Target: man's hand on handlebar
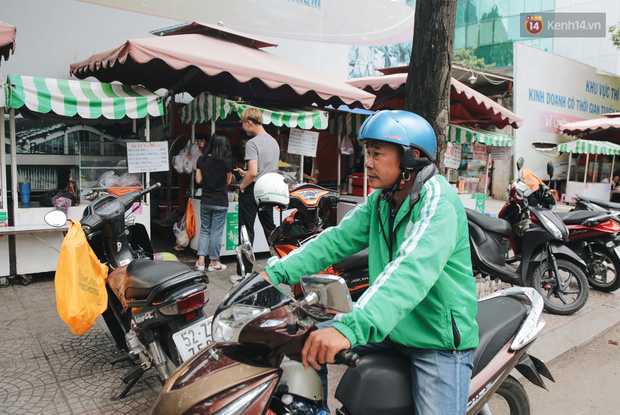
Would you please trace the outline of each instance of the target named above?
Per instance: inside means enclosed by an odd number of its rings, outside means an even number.
[[[331,327],[323,329],[317,330],[311,333],[304,345],[302,352],[302,364],[306,370],[310,365],[316,370],[320,370],[320,365],[327,363],[333,364],[335,361],[335,356],[339,351],[351,348],[351,344],[347,338],[335,328]]]

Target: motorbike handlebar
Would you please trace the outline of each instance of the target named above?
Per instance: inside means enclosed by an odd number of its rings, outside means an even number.
[[[340,197],[339,202],[352,204],[357,205],[358,203],[358,201],[350,199],[342,198],[341,199]]]
[[[140,197],[141,196],[147,195],[146,194],[158,189],[161,188],[161,183],[158,182],[154,184],[139,192],[140,193]]]
[[[335,354],[335,362],[337,363],[346,365],[352,368],[357,367],[359,363],[360,358],[358,354],[348,348],[347,350],[342,350]]]

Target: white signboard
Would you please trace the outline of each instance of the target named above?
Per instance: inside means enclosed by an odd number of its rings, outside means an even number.
[[[316,157],[319,133],[315,132],[292,128],[290,131],[288,146],[288,153],[300,155],[307,157]]]
[[[446,168],[458,169],[461,163],[461,144],[456,144],[452,142],[447,142],[447,145],[444,162]]]
[[[620,77],[600,74],[595,68],[570,59],[521,44],[515,42],[514,49],[515,113],[524,118],[524,122],[521,128],[515,129],[514,152],[516,158],[523,157],[525,161],[524,167],[531,170],[540,177],[546,177],[546,165],[551,155],[538,152],[532,149],[532,142],[545,142],[558,143],[570,141],[571,137],[560,137],[558,128],[559,124],[587,119],[602,118],[605,113],[620,111]],[[556,160],[556,165],[562,160]]]
[[[161,141],[159,142],[151,142],[127,143],[127,155],[128,173],[139,173],[161,171],[169,171],[168,150],[168,146],[166,141]]]

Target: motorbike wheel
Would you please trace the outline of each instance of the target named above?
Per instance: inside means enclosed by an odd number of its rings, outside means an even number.
[[[620,280],[618,277],[618,270],[620,270],[620,261],[615,257],[615,253],[610,253],[600,247],[592,246],[592,257],[589,256],[586,261],[591,272],[588,275],[588,279],[590,286],[600,291],[607,292],[612,292],[620,288]]]
[[[527,393],[522,385],[513,376],[508,376],[488,402],[488,408],[490,413],[495,414],[528,415],[530,414],[530,405]],[[480,414],[488,413],[483,410]]]
[[[567,315],[573,314],[584,306],[589,296],[589,289],[586,276],[578,266],[569,261],[561,259],[557,259],[557,265],[560,275],[561,282],[559,287],[556,279],[551,261],[543,261],[534,269],[532,277],[532,285],[539,293],[543,297],[545,310],[552,314]]]

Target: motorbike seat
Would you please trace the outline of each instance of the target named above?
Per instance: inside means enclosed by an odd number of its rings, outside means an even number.
[[[588,198],[578,195],[579,198],[592,203],[600,206],[606,209],[613,210],[620,210],[620,203],[618,203],[597,199]]]
[[[527,315],[527,309],[525,305],[516,299],[509,297],[498,297],[478,302],[478,313],[476,317],[476,321],[479,327],[479,345],[474,354],[472,377],[479,373],[506,344],[516,333]]]
[[[143,300],[147,298],[154,288],[162,284],[182,276],[190,277],[187,274],[196,274],[196,277],[204,277],[204,272],[198,271],[192,271],[190,267],[180,262],[168,261],[155,262],[148,259],[139,258],[133,260],[127,267],[127,272],[124,285],[125,291],[125,298],[129,300]],[[186,278],[181,279],[186,281]]]
[[[338,271],[343,270],[349,270],[368,267],[368,259],[369,249],[367,248],[333,265],[333,269]]]
[[[608,215],[604,212],[597,211],[577,210],[576,211],[564,212],[555,212],[558,217],[567,225],[578,225],[582,224],[585,220],[595,218],[597,217],[604,218],[602,221],[609,219]]]
[[[335,396],[346,408],[356,415],[403,415],[413,413],[412,387],[409,359],[397,352],[379,352],[363,356],[357,367],[347,369],[337,388]],[[474,354],[474,366],[472,377],[479,373],[518,331],[527,314],[527,309],[520,301],[509,297],[499,297],[480,301],[476,319],[480,329],[480,343]]]
[[[510,224],[506,220],[495,218],[490,217],[486,215],[471,209],[465,208],[468,220],[474,223],[484,230],[502,235],[511,236],[512,232],[512,228]]]

